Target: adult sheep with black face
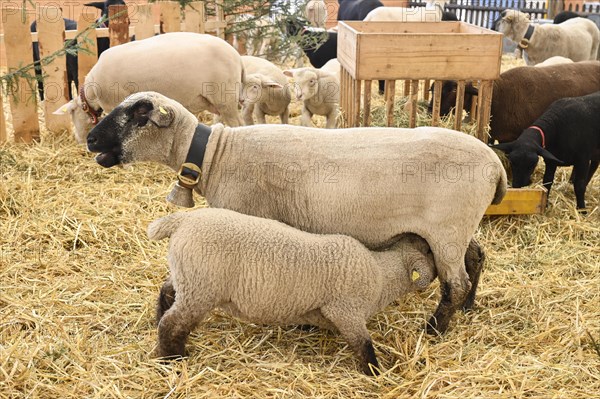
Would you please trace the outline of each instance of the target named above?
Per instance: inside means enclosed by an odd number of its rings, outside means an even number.
[[[103,111],[109,112],[128,96],[139,91],[153,90],[174,98],[195,114],[206,110],[218,115],[230,126],[239,126],[243,124],[238,108],[241,98],[245,74],[241,57],[233,47],[223,40],[210,35],[184,32],[162,34],[139,41],[119,45],[104,52],[87,76],[79,96],[59,108],[56,113],[61,114],[70,113],[75,127],[75,136],[78,141],[83,143],[92,127],[97,124]]]
[[[471,305],[477,278],[468,275],[465,260],[468,246],[477,247],[473,236],[488,206],[500,202],[506,191],[506,174],[499,159],[490,148],[474,137],[443,128],[423,127],[412,129],[391,128],[317,129],[287,125],[265,125],[226,128],[219,123],[211,128],[198,123],[194,115],[176,102],[157,93],[138,93],[126,99],[91,131],[88,137],[88,150],[99,153],[97,160],[104,167],[143,161],[159,162],[181,172],[182,184],[204,196],[211,207],[230,209],[245,214],[277,220],[307,232],[330,234],[344,234],[354,237],[371,249],[386,247],[397,235],[408,232],[422,236],[432,248],[441,285],[442,296],[439,306],[429,323],[429,332],[446,331],[452,314],[466,301]]]

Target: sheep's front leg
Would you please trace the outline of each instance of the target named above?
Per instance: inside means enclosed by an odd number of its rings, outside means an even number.
[[[288,124],[289,122],[289,108],[287,108],[279,115],[282,124]]]
[[[305,105],[304,105],[302,109],[301,121],[301,125],[307,127],[311,127],[312,125],[312,118],[313,114],[309,111]]]
[[[353,306],[335,305],[327,305],[321,309],[322,314],[333,323],[342,336],[346,339],[350,347],[358,358],[362,369],[365,374],[374,376],[379,375],[379,365],[375,353],[370,335],[366,327],[366,320],[357,315],[357,307]]]
[[[242,114],[245,125],[253,125],[254,123],[253,116],[252,116],[255,111],[255,104],[248,104],[243,106]]]
[[[585,209],[585,195],[590,166],[588,161],[581,161],[576,163],[573,168],[573,183],[576,199],[577,209]]]
[[[259,107],[261,106],[256,106],[254,110],[254,115],[256,118],[258,124],[265,124],[267,123],[266,120],[265,112]]]
[[[327,115],[326,128],[330,129],[332,128],[336,128],[337,124],[338,108],[337,106],[334,106],[330,113]]]
[[[550,192],[553,182],[557,165],[555,162],[548,161],[546,164],[545,170],[543,178],[543,184],[544,186],[547,190],[547,194],[549,197]]]
[[[434,252],[436,268],[440,280],[441,296],[440,301],[434,314],[427,323],[427,333],[433,335],[445,332],[453,315],[460,306],[464,304],[467,297],[472,287],[465,266],[465,260],[466,248],[458,256],[454,254],[449,254],[448,248],[453,247],[447,243],[440,243]]]

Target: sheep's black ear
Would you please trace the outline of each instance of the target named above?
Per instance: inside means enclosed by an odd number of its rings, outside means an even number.
[[[491,146],[491,148],[497,149],[502,151],[508,154],[512,151],[514,146],[512,141],[508,143],[502,143],[495,145]]]
[[[145,126],[150,118],[150,114],[151,114],[154,108],[152,102],[145,100],[140,100],[133,104],[130,109],[129,114],[131,115],[134,122],[137,126]]]
[[[554,156],[554,155],[544,148],[540,146],[538,149],[538,155],[542,156],[546,162],[548,161],[552,161],[557,163],[561,165],[564,165],[565,163],[559,159]]]
[[[100,10],[104,10],[104,2],[91,2],[89,3],[85,3],[84,6],[94,7],[100,9]]]
[[[465,92],[468,94],[476,96],[478,95],[478,89],[473,86],[470,84],[465,86]]]

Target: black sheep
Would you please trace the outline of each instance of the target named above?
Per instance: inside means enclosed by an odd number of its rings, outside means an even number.
[[[378,0],[338,0],[339,5],[337,21],[352,20],[358,20],[362,21],[367,15],[370,11],[376,8],[384,6],[382,2]]]
[[[573,97],[560,99],[552,103],[542,116],[536,120],[532,126],[524,130],[517,140],[507,143],[498,144],[494,147],[507,153],[511,164],[513,175],[513,187],[519,188],[530,184],[532,174],[538,162],[538,156],[542,156],[546,164],[543,182],[549,193],[552,185],[557,166],[573,166],[573,172],[572,177],[578,210],[585,208],[585,191],[600,162],[600,91],[591,94],[580,97]]]

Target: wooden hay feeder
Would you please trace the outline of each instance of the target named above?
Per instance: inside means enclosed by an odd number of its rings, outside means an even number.
[[[433,118],[432,125],[438,126],[442,80],[454,80],[459,81],[456,108],[462,111],[465,81],[479,81],[479,93],[476,113],[478,138],[484,140],[484,128],[488,124],[491,104],[492,82],[499,77],[502,49],[502,34],[462,22],[377,22],[345,21],[338,24],[338,59],[342,66],[340,107],[347,127],[359,126],[361,107],[361,91],[363,99],[363,126],[370,126],[371,81],[376,80],[386,80],[385,95],[388,127],[393,123],[395,80],[405,80],[410,92],[410,127],[415,127],[419,80],[435,80]],[[461,117],[456,117],[455,129],[460,131]]]
[[[493,82],[500,74],[502,47],[502,34],[463,22],[378,22],[344,21],[338,24],[338,59],[341,65],[341,80],[340,107],[345,127],[360,126],[361,96],[363,105],[362,126],[370,126],[371,83],[375,80],[386,80],[385,100],[388,126],[393,125],[395,85],[395,80],[405,80],[405,93],[410,95],[409,127],[416,127],[417,102],[420,80],[425,80],[425,91],[429,86],[429,80],[435,80],[432,126],[439,126],[442,80],[458,80],[455,110],[461,110],[455,118],[454,130],[460,130],[466,80],[478,83],[478,96],[475,109],[470,111],[477,121],[476,135],[481,141],[488,142],[485,129],[489,123],[492,97]],[[539,214],[545,211],[547,193],[544,189],[510,189],[501,204],[490,206],[486,214],[491,215]]]

